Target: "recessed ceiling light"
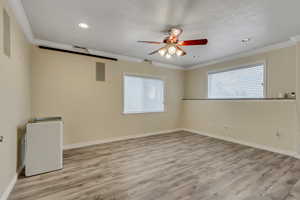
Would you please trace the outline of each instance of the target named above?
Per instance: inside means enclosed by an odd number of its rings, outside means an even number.
[[[242,43],[246,43],[251,41],[251,38],[245,38],[241,40]]]
[[[79,23],[78,25],[80,28],[87,29],[89,28],[89,25],[85,23]]]

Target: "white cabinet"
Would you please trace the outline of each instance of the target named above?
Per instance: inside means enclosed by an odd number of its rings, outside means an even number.
[[[26,142],[25,163],[25,176],[31,176],[48,172],[58,170],[63,168],[63,124],[62,120],[46,120],[42,121],[38,121],[31,123],[27,124]]]

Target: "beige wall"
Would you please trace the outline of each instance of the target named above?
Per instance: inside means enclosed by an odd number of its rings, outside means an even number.
[[[246,143],[263,146],[272,149],[289,152],[296,152],[297,123],[296,102],[288,100],[280,101],[214,101],[204,100],[202,101],[184,101],[183,123],[183,127],[213,136],[220,137],[230,140],[240,141]]]
[[[183,106],[182,127],[204,133],[213,136],[225,138],[229,140],[234,140],[284,151],[295,152],[298,145],[295,141],[298,136],[297,102],[295,100],[281,101],[220,101],[205,100],[201,101],[184,101]],[[253,56],[246,57],[234,60],[192,70],[185,72],[185,98],[207,98],[207,73],[212,70],[224,69],[237,66],[241,66],[248,63],[254,63],[258,61],[265,61],[267,66],[267,87],[268,97],[276,97],[280,93],[296,91],[297,79],[297,50],[296,46],[285,48]]]
[[[300,154],[300,41],[297,45],[297,50],[296,48],[297,54],[297,71],[296,69],[297,73],[297,107],[298,123],[298,130],[297,139],[295,140],[299,141],[297,144],[297,152]]]
[[[65,144],[70,144],[116,138],[144,133],[155,132],[180,128],[194,129],[201,132],[265,146],[285,151],[295,151],[296,146],[294,142],[297,135],[297,101],[274,101],[270,102],[258,101],[254,102],[236,101],[229,102],[209,101],[186,101],[182,103],[181,99],[185,82],[186,97],[203,97],[206,92],[206,76],[208,71],[212,70],[241,65],[258,61],[263,61],[267,62],[269,97],[276,97],[279,92],[296,91],[296,71],[297,67],[296,58],[296,46],[286,48],[262,54],[185,72],[154,67],[145,63],[137,63],[121,61],[116,62],[34,48],[33,55],[32,83],[33,83],[32,109],[34,117],[39,117],[59,115],[64,117],[65,123]],[[122,76],[124,72],[156,76],[165,78],[167,82],[167,113],[127,115],[122,115]],[[107,62],[107,82],[95,82],[95,61]]]
[[[7,9],[10,16],[11,28],[12,48],[11,57],[5,56],[3,52],[3,21],[2,17],[3,7],[7,8],[7,1],[0,0],[0,95],[0,124],[1,130],[0,135],[4,135],[4,142],[0,144],[0,194],[4,191],[16,173],[17,163],[17,132],[18,127],[22,127],[30,117],[30,54],[31,46],[26,41],[10,10]]]
[[[205,98],[207,85],[207,71],[241,65],[258,61],[263,61],[267,62],[268,82],[268,97],[276,97],[279,92],[296,91],[300,94],[300,64],[296,59],[300,60],[300,45],[287,48],[205,67],[185,72],[156,67],[146,63],[139,63],[120,61],[116,62],[34,48],[29,45],[12,17],[12,54],[10,59],[3,55],[2,40],[0,40],[0,90],[1,96],[0,111],[1,133],[5,138],[5,142],[0,144],[1,163],[0,168],[0,192],[3,192],[16,172],[17,164],[17,136],[18,128],[22,127],[30,117],[60,116],[64,118],[65,125],[64,144],[70,144],[109,139],[182,128],[191,129],[211,135],[263,146],[289,152],[300,151],[299,139],[300,105],[299,97],[296,101],[181,101],[182,96],[190,98]],[[122,78],[123,72],[161,77],[166,81],[166,113],[122,115]],[[95,62],[106,62],[106,82],[95,82]],[[2,29],[2,19],[0,14],[0,29]],[[5,0],[0,0],[1,9]],[[0,38],[2,38],[2,30],[0,30]],[[33,83],[30,88],[30,79]]]
[[[184,72],[179,70],[172,70],[164,68],[154,67],[151,64],[120,61],[116,62],[103,60],[95,58],[45,50],[34,48],[33,52],[32,85],[32,109],[33,117],[56,116],[63,116],[65,124],[64,144],[70,144],[115,138],[139,134],[156,132],[178,128],[183,94],[183,84]],[[123,115],[122,88],[123,72],[161,77],[166,80],[166,90],[167,96],[165,113],[139,114]],[[106,70],[107,82],[95,82],[95,62],[106,62]]]
[[[227,62],[225,62],[196,69],[188,71],[186,71],[185,78],[186,82],[185,87],[185,98],[207,98],[207,73],[214,70],[223,69],[240,66],[250,63],[254,63],[258,61],[265,61],[267,66],[267,93],[268,97],[277,97],[279,93],[292,92],[296,92],[296,45],[291,47],[285,48],[268,52],[253,56],[246,57]]]

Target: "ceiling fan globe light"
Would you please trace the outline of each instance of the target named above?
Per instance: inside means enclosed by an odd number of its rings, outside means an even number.
[[[171,56],[172,55],[176,54],[177,48],[175,46],[171,46],[168,48],[168,52]]]
[[[165,55],[167,51],[164,47],[163,49],[161,49],[160,48],[159,53],[161,56],[165,56]]]
[[[182,56],[183,55],[183,51],[181,50],[177,50],[176,53],[177,56]]]
[[[169,59],[173,56],[172,55],[171,56],[168,52],[165,57],[168,59]]]

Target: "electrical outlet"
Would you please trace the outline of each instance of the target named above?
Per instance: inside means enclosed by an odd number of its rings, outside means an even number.
[[[227,125],[224,125],[223,127],[224,133],[226,136],[230,136],[230,131],[231,127]]]
[[[279,130],[276,131],[276,136],[277,138],[281,138],[281,134]]]

